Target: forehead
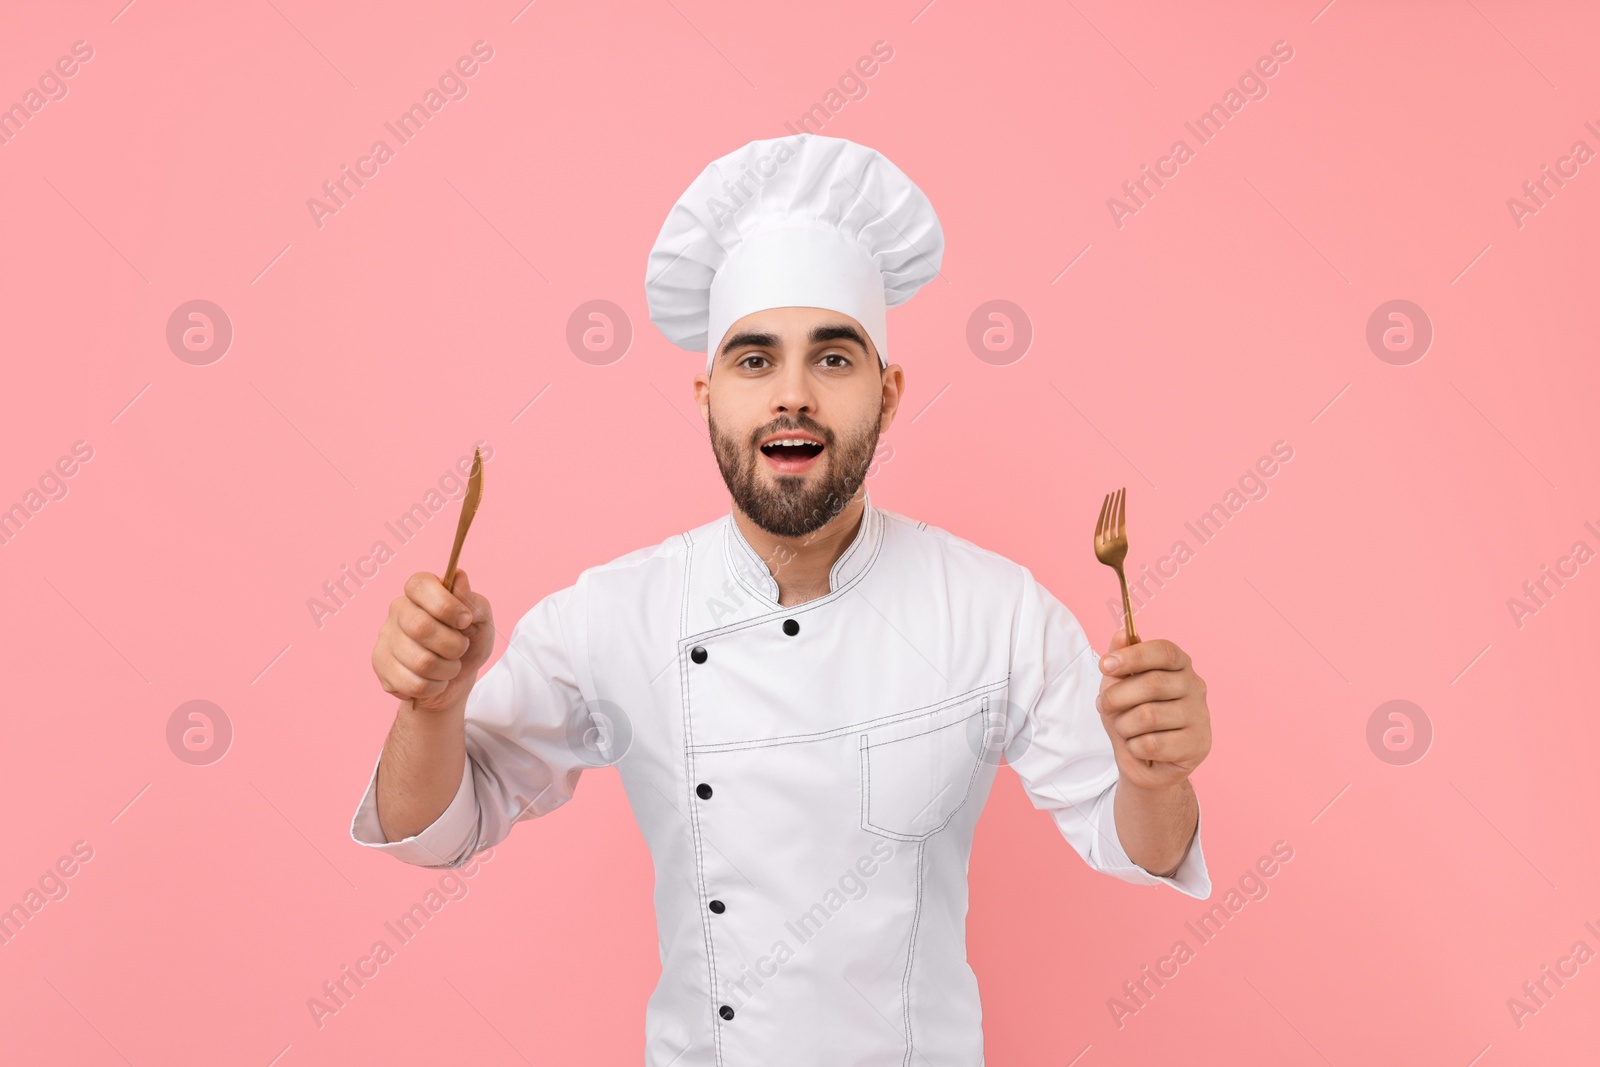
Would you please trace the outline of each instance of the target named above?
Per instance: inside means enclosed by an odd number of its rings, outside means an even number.
[[[865,329],[857,319],[845,313],[817,307],[798,306],[765,309],[748,314],[732,323],[725,338],[739,332],[757,331],[774,333],[787,338],[790,334],[801,337],[817,326],[840,323],[850,325],[865,335]]]
[[[714,359],[724,361],[736,358],[748,346],[776,349],[792,346],[799,348],[816,344],[845,345],[858,344],[872,359],[878,356],[874,343],[858,320],[846,313],[805,305],[764,309],[735,320],[721,339]]]

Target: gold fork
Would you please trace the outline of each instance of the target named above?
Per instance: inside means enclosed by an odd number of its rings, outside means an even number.
[[[480,449],[475,448],[473,463],[470,471],[468,488],[464,498],[452,549],[442,583],[449,590],[453,592],[453,583],[455,579],[459,557],[466,534],[481,500],[483,476]]]
[[[1135,627],[1123,566],[1128,547],[1125,519],[1125,487],[1105,496],[1095,531],[1094,549],[1097,560],[1116,571],[1121,589],[1127,639],[1130,646],[1140,642]],[[1153,766],[1153,760],[1146,759],[1147,766]]]

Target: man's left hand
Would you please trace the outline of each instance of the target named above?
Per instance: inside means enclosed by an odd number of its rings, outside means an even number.
[[[1205,683],[1195,672],[1189,656],[1173,642],[1157,639],[1128,645],[1125,629],[1119,628],[1113,635],[1109,652],[1099,660],[1103,677],[1096,703],[1114,750],[1121,780],[1136,786],[1154,788],[1176,785],[1186,779],[1208,754],[1212,745]]]

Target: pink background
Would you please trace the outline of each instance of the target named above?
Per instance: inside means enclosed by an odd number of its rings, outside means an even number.
[[[671,347],[647,321],[644,258],[672,201],[707,162],[753,139],[780,136],[880,40],[894,52],[820,130],[880,149],[928,192],[948,237],[942,275],[889,319],[909,393],[869,486],[878,505],[940,526],[1030,566],[1104,645],[1116,583],[1089,551],[1101,494],[1126,484],[1135,568],[1184,538],[1195,553],[1137,615],[1142,635],[1181,643],[1209,685],[1216,747],[1197,774],[1215,902],[1281,840],[1294,854],[1208,945],[1186,931],[1206,904],[1092,874],[1003,772],[978,832],[969,930],[991,1064],[1569,1064],[1593,1060],[1600,962],[1589,962],[1520,1027],[1506,1001],[1600,928],[1594,664],[1600,564],[1588,563],[1520,626],[1507,602],[1581,540],[1600,550],[1593,310],[1600,162],[1590,162],[1520,228],[1506,202],[1600,124],[1599,11],[1583,3],[993,4],[469,3],[9,4],[0,38],[0,104],[19,100],[81,39],[94,53],[0,150],[5,417],[0,422],[0,507],[22,502],[78,440],[94,453],[0,550],[7,694],[0,907],[19,902],[79,840],[94,854],[0,951],[0,1061],[90,1064],[639,1063],[645,1000],[658,975],[649,859],[613,770],[590,771],[571,807],[517,830],[427,927],[319,1029],[306,1003],[441,878],[351,844],[347,827],[392,715],[367,663],[374,633],[407,573],[445,566],[454,502],[320,628],[306,603],[376,540],[481,438],[495,449],[465,562],[504,626],[587,567],[712,519],[729,506],[688,387],[700,359]],[[305,205],[479,39],[494,57],[320,229]],[[1252,101],[1119,228],[1106,202],[1166,150],[1278,40],[1294,50]],[[194,366],[167,345],[168,317],[195,298],[222,307],[235,334],[222,359]],[[187,700],[213,701],[234,730],[224,759],[199,767],[176,758],[166,724]],[[1435,338],[1408,366],[1381,361],[1365,340],[1369,316],[1395,298],[1423,308]],[[591,299],[620,304],[634,337],[612,363],[580,360],[566,342],[568,316]],[[1367,741],[1373,710],[1394,698],[1415,702],[1432,726],[1425,757],[1395,766]],[[1279,440],[1294,453],[1208,545],[1185,530]],[[966,339],[973,312],[995,298],[1018,304],[1033,327],[1031,347],[980,360]],[[1196,956],[1119,1028],[1107,1001],[1182,938]]]

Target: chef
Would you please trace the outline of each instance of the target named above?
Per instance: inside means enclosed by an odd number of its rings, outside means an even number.
[[[752,143],[708,165],[673,206],[649,256],[645,280],[651,318],[672,342],[707,359],[692,385],[732,504],[727,515],[584,572],[519,618],[505,654],[479,676],[494,644],[491,605],[462,571],[450,592],[430,573],[412,575],[381,629],[371,660],[384,689],[402,701],[351,826],[354,840],[419,867],[456,868],[507,837],[515,823],[544,816],[570,801],[585,770],[615,765],[652,856],[662,973],[644,1014],[647,1067],[981,1066],[980,994],[966,955],[967,866],[976,825],[1002,760],[1088,866],[1128,882],[1209,896],[1192,773],[1211,747],[1205,688],[1184,651],[1164,639],[1095,652],[1077,619],[1022,566],[932,525],[877,507],[863,485],[880,434],[892,424],[904,393],[904,370],[891,362],[885,309],[905,301],[938,272],[944,244],[939,221],[923,192],[883,155],[845,139],[802,134]]]

